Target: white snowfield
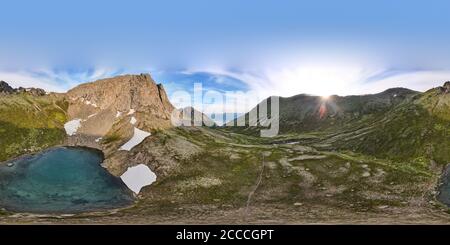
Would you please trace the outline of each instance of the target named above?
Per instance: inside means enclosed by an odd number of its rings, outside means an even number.
[[[116,117],[116,118],[120,117],[122,114],[122,112],[118,111],[117,110]]]
[[[76,133],[80,126],[81,128],[81,119],[73,119],[75,120],[68,121],[68,122],[64,124],[65,132],[66,130],[67,135],[71,136],[75,134],[77,134]]]
[[[131,115],[135,113],[135,110],[134,109],[130,109],[127,115]]]
[[[128,188],[134,192],[134,193],[139,194],[140,190],[145,186],[147,186],[155,182],[157,177],[155,173],[151,171],[149,167],[143,164],[139,164],[139,165],[133,167],[129,167],[125,173],[121,175],[121,177],[122,181],[126,184]]]
[[[135,127],[134,130],[134,134],[132,138],[127,142],[123,145],[121,146],[119,150],[125,150],[129,151],[130,150],[134,147],[139,144],[146,138],[151,135],[151,133],[141,130]]]

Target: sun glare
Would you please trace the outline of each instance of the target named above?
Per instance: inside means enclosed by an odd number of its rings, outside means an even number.
[[[324,102],[325,101],[329,100],[330,96],[331,95],[322,95],[321,98]]]
[[[361,70],[359,66],[347,65],[328,65],[326,64],[322,65],[316,64],[318,65],[302,65],[293,69],[285,69],[281,72],[273,75],[273,80],[278,81],[283,81],[277,83],[277,92],[282,95],[289,96],[302,93],[320,96],[325,99],[328,99],[331,94],[344,95],[348,93],[349,88],[352,88],[356,82],[360,80],[361,76]]]

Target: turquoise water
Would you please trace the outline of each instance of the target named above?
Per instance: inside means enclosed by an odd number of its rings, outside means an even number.
[[[100,165],[103,160],[103,154],[96,150],[86,148],[64,147],[56,147],[35,155],[20,158],[5,164],[0,164],[0,207],[11,211],[41,213],[75,213],[109,209],[121,207],[131,204],[133,200],[132,194],[120,179],[110,174]]]

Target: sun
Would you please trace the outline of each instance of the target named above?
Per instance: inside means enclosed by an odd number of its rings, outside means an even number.
[[[323,95],[321,96],[320,96],[323,102],[324,101],[328,101],[330,99],[331,95]]]
[[[341,62],[338,61],[334,62],[329,61],[325,62],[316,61],[312,61],[309,63],[300,63],[289,66],[277,71],[271,71],[268,75],[269,81],[278,81],[273,83],[277,87],[273,89],[279,94],[283,96],[292,96],[298,94],[307,94],[321,96],[325,99],[334,95],[346,95],[358,85],[363,76],[363,69],[357,64]]]

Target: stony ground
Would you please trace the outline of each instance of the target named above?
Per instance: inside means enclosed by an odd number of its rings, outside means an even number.
[[[4,211],[0,215],[0,223],[100,223],[199,224],[247,223],[258,224],[351,223],[397,224],[402,223],[450,224],[450,215],[447,207],[435,201],[436,189],[443,166],[431,163],[424,164],[392,161],[346,151],[334,151],[320,145],[320,141],[311,141],[311,135],[289,135],[271,139],[247,136],[220,129],[192,128],[179,128],[154,134],[150,140],[161,145],[158,151],[170,149],[171,155],[164,159],[158,158],[149,166],[160,174],[157,182],[143,190],[134,205],[124,209],[105,212],[63,216],[49,215],[13,214]],[[161,168],[160,162],[168,163],[171,168]],[[183,152],[183,149],[192,149],[192,152]]]

